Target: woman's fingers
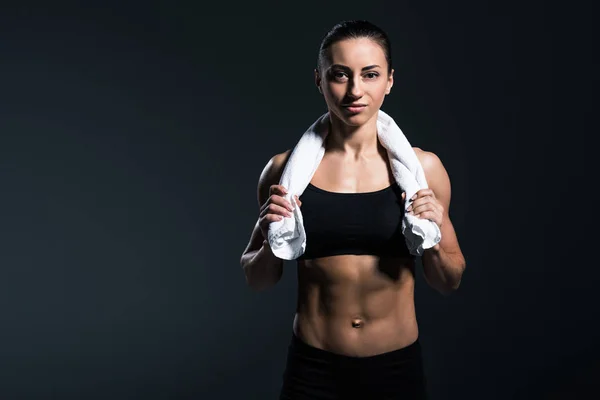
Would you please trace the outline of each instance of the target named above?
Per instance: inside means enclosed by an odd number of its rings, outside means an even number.
[[[438,212],[443,213],[444,209],[433,197],[429,197],[427,198],[423,198],[415,200],[407,209],[407,212],[417,215],[422,213],[431,211],[432,212]]]
[[[270,195],[274,194],[278,195],[283,196],[286,194],[287,194],[287,189],[284,187],[280,185],[272,185],[271,184],[269,193]]]
[[[426,204],[421,204],[417,206],[411,205],[407,210],[413,214],[419,214],[426,211],[435,211],[435,206],[431,203],[424,203]]]
[[[277,204],[273,203],[269,204],[261,210],[260,215],[261,217],[265,215],[272,214],[280,215],[282,216],[291,217],[292,213],[285,207],[281,206]]]
[[[267,214],[263,216],[260,217],[261,221],[266,221],[267,223],[268,224],[272,222],[281,221],[284,217],[280,215],[274,214]]]
[[[292,211],[292,207],[291,203],[284,198],[278,195],[271,195],[263,205],[260,210],[261,212],[269,206],[269,205],[274,204],[287,209],[287,210]]]

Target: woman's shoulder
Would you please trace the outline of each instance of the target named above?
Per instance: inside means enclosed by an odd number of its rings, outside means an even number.
[[[273,155],[268,161],[263,170],[262,174],[268,181],[276,180],[278,181],[288,160],[291,153],[291,148],[283,152]]]
[[[424,150],[417,147],[413,147],[414,150],[420,162],[426,177],[427,181],[439,181],[445,184],[449,183],[449,178],[448,173],[438,155],[433,152]]]
[[[288,160],[292,150],[290,149],[289,149],[281,153],[275,154],[271,159],[272,165],[273,163],[273,168],[283,170],[287,161]]]
[[[442,166],[442,163],[439,157],[433,152],[424,150],[418,147],[413,147],[413,149],[422,166],[424,170],[435,170]]]
[[[272,185],[278,184],[290,154],[291,154],[291,148],[281,153],[275,154],[268,160],[261,173],[258,184],[259,198],[263,199],[266,195],[268,197],[269,188]]]

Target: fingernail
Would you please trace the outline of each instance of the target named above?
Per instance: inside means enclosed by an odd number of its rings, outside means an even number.
[[[417,194],[416,194],[412,196],[411,199],[411,200],[415,200],[417,198]]]

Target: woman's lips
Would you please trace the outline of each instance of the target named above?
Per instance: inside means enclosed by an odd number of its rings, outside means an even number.
[[[351,113],[355,114],[359,113],[365,109],[366,107],[366,105],[359,105],[355,106],[344,106],[344,108],[348,110]]]

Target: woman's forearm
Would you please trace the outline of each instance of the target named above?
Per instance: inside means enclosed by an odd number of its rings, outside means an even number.
[[[438,244],[432,248],[425,250],[422,256],[422,261],[424,270],[424,274],[427,281],[431,286],[443,294],[448,294],[455,290],[459,287],[463,273],[465,269],[466,265],[464,258],[461,253],[455,254],[444,251],[441,246]]]
[[[255,290],[264,290],[276,284],[281,278],[283,270],[283,260],[278,258],[273,254],[267,241],[265,239],[262,246],[257,250],[246,253],[242,256],[241,263],[248,285]]]

